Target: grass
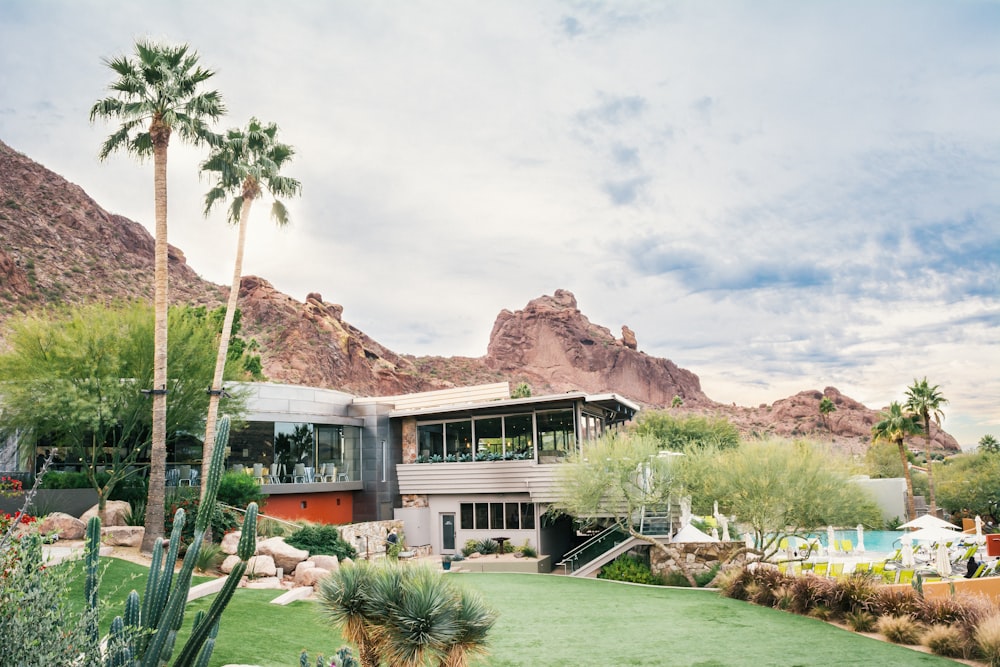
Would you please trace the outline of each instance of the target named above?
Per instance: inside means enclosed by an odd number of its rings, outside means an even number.
[[[873,665],[956,665],[953,661],[858,635],[814,619],[727,599],[711,591],[627,585],[613,582],[546,575],[461,573],[456,580],[480,591],[501,616],[491,635],[491,655],[473,664],[483,667],[506,667],[533,665],[576,667],[609,665],[701,667],[780,665],[792,667],[836,664],[840,667]],[[329,656],[343,643],[338,633],[324,624],[315,601],[299,601],[283,607],[267,604],[278,594],[272,590],[239,589],[224,614],[211,666],[233,663],[278,667],[297,665],[299,652],[305,648],[313,659],[319,653]],[[112,561],[102,588],[104,599],[120,606],[129,589],[142,587],[132,583],[112,595],[113,581],[144,569],[121,561]],[[181,644],[196,610],[209,608],[211,597],[191,602],[177,645]],[[111,613],[104,613],[103,626],[110,621]]]

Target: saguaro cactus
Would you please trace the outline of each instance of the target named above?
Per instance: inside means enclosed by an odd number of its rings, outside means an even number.
[[[230,422],[229,417],[223,417],[219,422],[204,496],[201,500],[195,520],[194,538],[185,555],[181,569],[173,575],[181,541],[181,532],[186,518],[183,509],[177,510],[169,542],[159,539],[153,550],[153,558],[142,602],[136,590],[131,592],[126,602],[124,617],[117,617],[113,620],[105,654],[105,667],[156,667],[170,663],[177,632],[181,627],[192,575],[213,511],[221,478],[225,451],[229,436]],[[220,617],[236,589],[256,548],[257,504],[251,504],[247,509],[242,535],[237,554],[241,560],[231,572],[207,613],[198,613],[191,634],[173,663],[175,667],[207,666],[212,651]],[[99,520],[95,532],[88,531],[88,605],[97,606],[96,582],[91,595],[89,572],[91,550],[97,551],[99,539]]]

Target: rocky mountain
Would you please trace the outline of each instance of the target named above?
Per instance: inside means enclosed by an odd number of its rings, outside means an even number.
[[[264,373],[272,381],[326,387],[363,395],[387,395],[487,382],[528,383],[535,394],[582,390],[595,393],[614,391],[649,407],[667,407],[677,396],[684,402],[679,411],[726,416],[747,433],[817,436],[850,448],[868,443],[875,412],[832,389],[805,392],[758,408],[719,405],[703,393],[698,376],[670,361],[640,352],[635,332],[623,325],[620,338],[580,313],[573,293],[563,290],[531,300],[521,311],[502,310],[495,321],[484,357],[416,357],[392,352],[343,319],[343,306],[324,301],[319,293],[310,293],[303,303],[280,292],[262,278],[248,275],[241,282],[240,299],[245,335],[260,343]],[[3,338],[3,320],[48,304],[152,298],[153,239],[142,225],[102,209],[82,189],[0,142],[0,346]],[[200,279],[178,248],[170,247],[171,301],[213,307],[223,304],[229,288]],[[818,400],[828,395],[838,408],[826,421],[819,418]],[[936,440],[938,449],[958,451],[957,442],[942,432]]]

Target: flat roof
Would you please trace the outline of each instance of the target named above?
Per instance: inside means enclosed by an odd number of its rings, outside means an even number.
[[[613,393],[607,393],[595,395],[580,391],[572,391],[562,394],[558,394],[520,398],[511,398],[486,402],[471,402],[410,409],[392,410],[389,416],[395,418],[440,415],[450,415],[471,416],[475,414],[492,414],[508,411],[512,408],[532,406],[532,407],[568,403],[583,402],[595,405],[614,414],[612,421],[620,421],[629,419],[640,410],[639,405],[623,397]]]

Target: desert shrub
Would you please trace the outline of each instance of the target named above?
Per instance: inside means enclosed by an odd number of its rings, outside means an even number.
[[[899,589],[893,589],[887,586],[883,586],[878,588],[874,603],[874,613],[880,616],[890,616],[894,617],[917,614],[919,598],[913,588]]]
[[[165,534],[170,535],[173,528],[174,519],[177,509],[184,509],[189,518],[197,515],[200,500],[197,495],[198,491],[195,487],[189,490],[172,494],[166,498],[165,521]],[[212,532],[216,539],[220,539],[224,534],[238,529],[242,521],[242,515],[234,510],[228,509],[216,503],[210,519]],[[181,551],[185,551],[193,539],[195,527],[195,522],[191,520],[186,520],[183,526],[181,536]]]
[[[915,619],[908,615],[892,616],[887,615],[879,618],[875,628],[890,641],[899,644],[913,645],[919,643],[924,629]]]
[[[745,586],[748,581],[748,574],[745,568],[734,568],[724,571],[718,575],[716,583],[722,595],[733,599],[746,600]]]
[[[972,647],[971,643],[961,628],[944,625],[932,625],[923,636],[922,643],[934,653],[946,657],[967,658],[971,655]]]
[[[204,573],[217,569],[222,563],[226,556],[218,544],[211,543],[209,544],[203,544],[199,551],[195,566],[197,570]]]
[[[639,558],[628,554],[624,554],[602,568],[597,578],[611,580],[654,585],[660,585],[664,583],[662,579],[651,572],[649,565]]]
[[[499,548],[499,544],[494,540],[487,538],[477,542],[475,551],[477,551],[481,554],[486,555],[493,554],[497,552]]]
[[[836,591],[838,582],[823,577],[807,575],[798,577],[793,577],[790,586],[792,597],[791,611],[801,614],[810,614],[814,608],[821,607],[825,610],[825,617],[829,617],[831,601],[838,604],[842,596]]]
[[[862,573],[858,573],[851,576],[835,580],[834,585],[839,593],[836,597],[836,612],[843,614],[860,611],[872,612],[874,608],[880,586],[875,579]]]
[[[720,565],[716,564],[708,571],[695,575],[694,578],[698,587],[704,587],[710,584],[716,577],[720,569]]]
[[[830,620],[831,616],[829,609],[824,605],[820,604],[808,610],[807,615],[813,618],[824,621]]]
[[[921,621],[930,625],[941,624],[949,625],[958,623],[963,616],[963,606],[966,600],[962,598],[947,596],[949,597],[928,597],[920,598],[917,602],[916,617]]]
[[[356,550],[350,543],[343,539],[337,526],[326,524],[307,524],[289,536],[284,539],[286,543],[297,548],[306,550],[313,554],[336,555],[339,560],[356,557]]]
[[[519,550],[524,556],[529,558],[533,558],[537,557],[537,552],[535,548],[531,546],[526,542]]]
[[[466,541],[461,550],[464,556],[468,556],[471,554],[476,552],[478,547],[478,541],[473,539],[466,540]]]
[[[146,506],[145,498],[131,503],[128,511],[124,514],[123,519],[126,525],[131,526],[144,526],[145,522]]]
[[[773,590],[773,607],[784,610],[788,610],[792,607],[794,600],[794,596],[790,588],[791,587],[779,587]]]
[[[253,476],[237,472],[226,472],[221,479],[217,495],[218,502],[244,509],[253,501],[262,507],[267,496],[261,492],[261,487],[255,481]]]
[[[1000,615],[994,614],[982,620],[977,627],[974,633],[974,638],[977,646],[986,662],[992,667],[1000,667]]]
[[[872,632],[876,626],[877,618],[871,613],[861,609],[845,613],[844,618],[847,625],[855,632]]]

